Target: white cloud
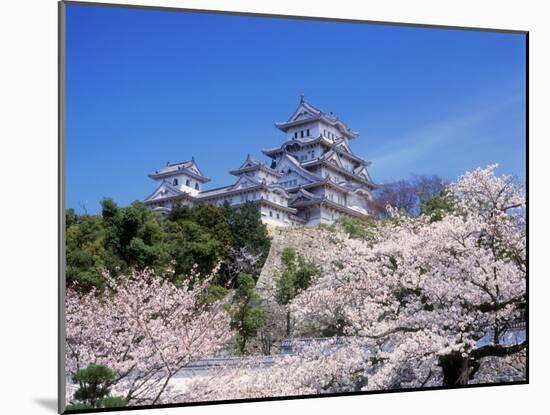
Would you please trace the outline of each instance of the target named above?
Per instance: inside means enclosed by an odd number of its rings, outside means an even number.
[[[372,150],[370,159],[379,173],[394,171],[403,172],[403,169],[411,168],[406,172],[422,170],[422,162],[429,154],[429,158],[448,157],[449,148],[459,141],[476,134],[476,129],[510,105],[518,101],[521,96],[514,96],[492,105],[470,110],[465,114],[457,117],[440,120],[411,132],[395,137],[391,137],[381,140],[387,144]]]

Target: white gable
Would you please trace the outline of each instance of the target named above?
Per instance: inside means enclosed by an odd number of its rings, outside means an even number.
[[[319,112],[314,110],[314,108],[308,105],[307,105],[303,100],[290,118],[289,118],[288,122],[292,122],[294,121],[306,119],[314,117],[319,114]]]
[[[289,204],[293,204],[299,202],[303,202],[322,199],[322,197],[320,197],[309,192],[303,189],[300,189],[296,194],[289,202]]]
[[[352,151],[346,139],[343,140],[337,144],[336,143],[336,147],[342,149],[348,153],[352,154]]]
[[[367,170],[364,166],[363,166],[356,170],[355,174],[358,176],[368,180],[371,181],[370,177]]]
[[[192,172],[199,175],[203,175],[201,173],[196,166],[197,165],[192,165],[187,168],[187,169]]]
[[[245,175],[241,176],[240,176],[239,180],[233,185],[232,190],[236,190],[250,187],[258,185],[260,183]]]
[[[301,120],[311,118],[313,117],[313,114],[305,110],[303,110],[299,112],[292,118],[292,122],[293,121]]]
[[[148,197],[145,199],[148,201],[162,199],[169,197],[177,196],[183,193],[166,182],[162,182],[158,188]]]
[[[259,166],[260,164],[254,160],[250,159],[247,159],[239,168],[239,169],[243,169],[245,168]]]
[[[328,155],[324,158],[328,161],[337,166],[341,168],[345,168],[344,167],[340,158],[338,155],[338,154],[331,150],[329,153],[325,153]],[[331,153],[333,154],[328,154]]]
[[[295,178],[299,180],[298,184],[309,183],[318,180],[314,175],[306,171],[287,157],[283,157],[277,164],[276,170],[284,174],[284,176],[278,180],[280,182],[284,182]]]

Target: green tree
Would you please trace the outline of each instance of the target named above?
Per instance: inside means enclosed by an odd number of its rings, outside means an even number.
[[[95,288],[101,289],[105,286],[104,271],[115,277],[134,268],[140,269],[152,268],[160,275],[170,276],[175,283],[192,275],[209,275],[221,262],[221,267],[213,282],[221,287],[232,288],[237,287],[237,278],[240,272],[246,272],[257,278],[269,252],[270,239],[257,207],[250,203],[238,208],[225,207],[221,208],[207,204],[191,207],[175,206],[166,218],[153,212],[143,203],[137,201],[126,207],[119,207],[110,197],[101,201],[101,215],[77,215],[73,209],[66,210],[67,245],[67,280],[69,284],[78,283],[76,288],[85,291]],[[168,273],[168,268],[174,269],[174,273]]]
[[[342,228],[351,238],[362,239],[367,239],[372,236],[372,230],[371,228],[375,226],[375,221],[371,218],[367,218],[363,219],[343,217],[344,218],[339,219],[338,223]]]
[[[212,284],[208,286],[204,300],[203,300],[205,304],[210,305],[215,303],[225,298],[231,290],[216,284]]]
[[[94,215],[86,215],[78,216],[72,211],[68,211],[67,216],[66,245],[66,281],[68,285],[76,284],[77,288],[83,291],[88,291],[93,288],[101,289],[104,284],[104,279],[102,274],[105,265],[104,234],[101,217]]]
[[[126,406],[127,403],[122,397],[110,396],[110,388],[117,375],[110,368],[100,365],[90,364],[89,366],[76,372],[73,377],[73,381],[78,383],[79,387],[74,395],[74,399],[80,402],[67,406],[68,410],[98,408],[119,407]]]
[[[308,288],[311,284],[314,278],[319,274],[319,270],[314,263],[310,261],[302,255],[296,253],[294,247],[286,247],[281,254],[282,271],[275,281],[276,289],[275,294],[275,298],[278,304],[286,306],[302,291]],[[286,318],[286,335],[290,336],[290,311],[287,309]]]
[[[223,206],[224,217],[230,231],[231,237],[231,244],[228,257],[224,263],[220,273],[220,283],[234,287],[238,275],[242,272],[250,274],[257,279],[268,255],[271,241],[265,225],[261,220],[261,215],[256,204],[251,202],[247,202],[241,206],[236,207],[232,207],[226,202]]]
[[[231,327],[237,331],[236,340],[239,354],[246,354],[246,347],[249,339],[256,336],[259,330],[265,323],[265,315],[263,307],[261,306],[259,297],[255,289],[255,280],[250,274],[241,273],[238,277],[238,285],[235,291],[233,302],[234,306],[231,315]]]
[[[143,202],[135,202],[125,208],[121,208],[111,199],[105,199],[101,202],[103,223],[105,231],[105,263],[106,267],[112,275],[116,275],[120,272],[124,272],[130,267],[135,267],[141,269],[148,267],[158,270],[165,266],[168,258],[164,254],[165,250],[163,244],[163,231],[158,218]]]
[[[65,219],[65,226],[67,230],[70,226],[77,224],[78,220],[78,216],[73,208],[69,208],[66,210]]]
[[[421,214],[427,215],[430,217],[430,221],[434,222],[442,220],[446,215],[455,211],[455,203],[451,194],[448,190],[443,190],[439,195],[435,196],[428,197],[422,201],[421,206]]]
[[[202,276],[208,275],[219,262],[227,257],[231,239],[230,231],[223,214],[223,210],[208,204],[204,204],[193,208],[187,208],[183,207],[174,209],[165,222],[164,226],[166,246],[169,257],[175,261],[174,275],[176,282],[189,275],[193,269]]]
[[[295,286],[298,293],[308,288],[311,284],[314,278],[319,274],[319,270],[315,264],[307,259],[302,255],[298,255],[297,260],[297,265],[295,273]]]
[[[237,248],[244,247],[248,248],[253,252],[262,254],[266,257],[269,252],[270,244],[270,238],[268,234],[266,226],[261,220],[261,215],[257,205],[251,202],[247,202],[240,207],[230,207],[228,203],[225,203],[223,208],[226,221],[230,229],[232,237],[232,245]]]

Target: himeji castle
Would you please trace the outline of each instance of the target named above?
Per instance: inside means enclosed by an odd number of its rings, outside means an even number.
[[[345,124],[331,113],[325,113],[308,102],[302,96],[298,107],[287,121],[274,125],[286,135],[286,139],[279,147],[263,149],[262,153],[271,159],[269,165],[248,156],[240,166],[229,172],[237,178],[233,184],[219,188],[203,189],[204,184],[210,180],[201,170],[194,159],[177,163],[170,163],[148,176],[158,183],[157,189],[144,201],[150,208],[161,213],[167,213],[176,205],[191,206],[206,202],[220,207],[226,202],[233,207],[249,202],[255,203],[260,211],[263,222],[278,226],[290,226],[324,224],[331,224],[342,217],[364,217],[369,215],[369,206],[372,199],[371,191],[377,188],[368,173],[369,162],[352,153],[349,142],[358,137],[358,133],[349,129]]]

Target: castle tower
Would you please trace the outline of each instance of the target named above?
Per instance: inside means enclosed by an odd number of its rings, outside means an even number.
[[[205,190],[201,186],[209,180],[198,167],[194,159],[185,162],[169,164],[148,176],[159,183],[158,187],[144,202],[159,212],[167,212],[177,204],[192,206],[202,202],[220,206],[225,203],[236,206],[249,202],[256,204],[264,222],[280,226],[311,225],[322,223],[330,224],[343,217],[368,217],[372,190],[377,188],[367,171],[370,163],[354,154],[349,143],[359,135],[331,113],[325,113],[307,101],[302,96],[296,109],[287,121],[274,124],[286,137],[281,146],[262,150],[271,160],[270,166],[248,155],[239,167],[229,172],[236,177],[236,182],[231,185]]]

